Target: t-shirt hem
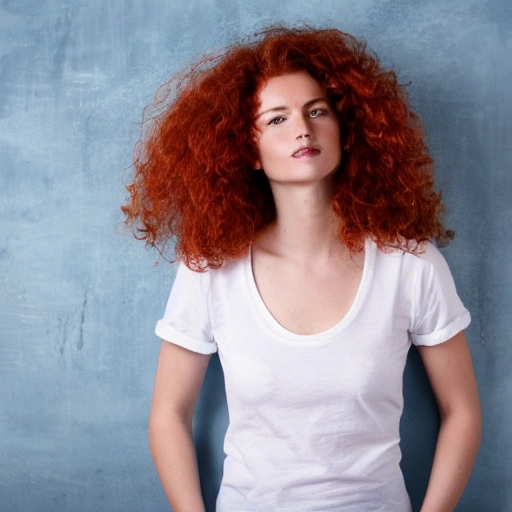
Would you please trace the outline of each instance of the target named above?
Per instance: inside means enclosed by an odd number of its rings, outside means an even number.
[[[214,342],[206,342],[198,340],[181,333],[171,326],[159,320],[156,325],[155,330],[156,335],[164,340],[187,349],[194,352],[202,354],[212,354],[217,352],[217,344]]]

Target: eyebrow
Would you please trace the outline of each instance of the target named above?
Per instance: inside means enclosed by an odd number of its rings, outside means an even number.
[[[288,107],[284,106],[277,106],[266,110],[257,114],[256,119],[257,119],[266,114],[276,112],[280,112],[284,111],[288,109]],[[323,101],[329,104],[329,100],[325,97],[321,97],[315,98],[311,100],[310,100],[304,104],[303,108],[307,108],[316,103],[319,102]]]

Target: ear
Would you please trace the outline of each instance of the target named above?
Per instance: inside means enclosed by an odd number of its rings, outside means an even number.
[[[262,170],[263,168],[260,160],[255,160],[257,161],[253,164],[253,168],[256,170]]]

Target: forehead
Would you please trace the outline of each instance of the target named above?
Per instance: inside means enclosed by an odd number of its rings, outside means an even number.
[[[327,97],[326,91],[311,75],[304,71],[289,73],[270,78],[262,86],[258,94],[258,98],[260,105],[260,111],[267,107],[273,107],[275,103],[285,106],[289,103],[302,102],[304,103],[314,98]]]

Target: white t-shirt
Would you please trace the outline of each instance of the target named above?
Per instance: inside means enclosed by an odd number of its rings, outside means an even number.
[[[434,345],[447,340],[468,326],[471,317],[457,295],[453,279],[444,258],[430,242],[424,253],[417,255],[396,251],[390,253],[380,252],[372,241],[365,243],[365,262],[360,286],[350,310],[335,326],[319,334],[298,335],[282,327],[269,312],[259,294],[253,277],[250,252],[246,257],[226,263],[222,268],[198,274],[181,264],[163,318],[157,322],[156,332],[159,337],[200,353],[218,353],[224,371],[229,418],[229,424],[224,443],[225,458],[223,478],[217,501],[217,512],[301,512],[331,511],[356,512],[410,512],[411,506],[400,469],[399,422],[403,407],[402,382],[406,356],[412,342],[418,345]]]

